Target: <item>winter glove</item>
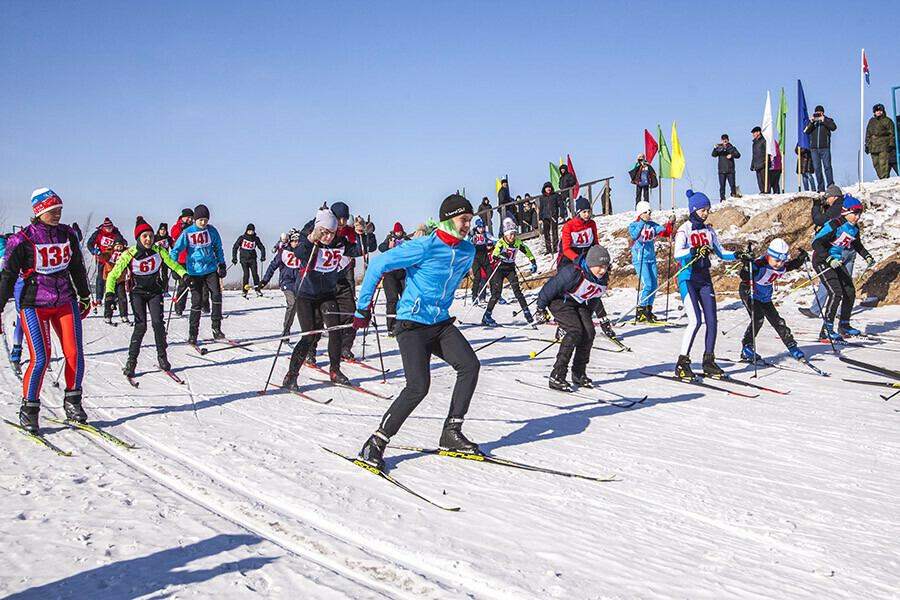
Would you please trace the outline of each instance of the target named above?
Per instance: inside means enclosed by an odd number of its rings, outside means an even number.
[[[319,242],[322,238],[326,231],[324,227],[315,227],[308,237],[309,241],[313,243]]]
[[[742,262],[752,262],[752,255],[747,252],[735,252],[735,258]]]
[[[712,251],[711,246],[707,245],[702,245],[698,247],[692,248],[692,253],[696,256],[705,257],[709,255]]]
[[[107,304],[111,304],[115,302],[116,298],[116,296],[114,292],[106,292],[104,296],[104,303]]]
[[[235,265],[236,265],[238,261],[237,258],[233,258],[232,260],[232,264]]]
[[[531,266],[531,272],[532,274],[536,273],[537,269],[537,265],[536,262],[532,261]]]
[[[543,324],[549,322],[550,318],[546,308],[538,308],[535,313],[534,318],[536,324]]]
[[[97,246],[92,249],[92,253],[96,256],[100,254],[100,250]]]
[[[805,249],[801,249],[798,253],[797,258],[801,263],[805,263],[808,260],[809,256],[806,250]]]
[[[366,309],[357,309],[354,315],[352,325],[355,330],[363,329],[368,327],[371,316],[371,311]]]
[[[829,266],[833,269],[837,270],[841,267],[842,263],[841,259],[832,257],[827,261]]]
[[[218,265],[218,267],[217,272],[220,279],[224,279],[227,273],[227,269],[225,264],[223,263]]]
[[[869,267],[873,266],[876,262],[873,256],[869,254],[865,256],[865,259]]]
[[[375,227],[373,223],[369,222],[367,222],[365,226],[365,233],[370,234],[374,234],[375,232]]]

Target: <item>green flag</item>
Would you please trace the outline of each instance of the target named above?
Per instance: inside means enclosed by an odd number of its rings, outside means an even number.
[[[550,171],[550,180],[554,191],[559,190],[559,181],[560,175],[559,166],[550,161],[549,165]]]
[[[782,157],[785,156],[786,130],[786,116],[788,109],[784,89],[782,86],[780,102],[778,110],[776,125],[778,133],[778,143]]]
[[[658,144],[659,148],[658,153],[659,161],[659,178],[672,178],[671,169],[672,165],[672,161],[670,153],[662,133],[661,126],[658,125]]]

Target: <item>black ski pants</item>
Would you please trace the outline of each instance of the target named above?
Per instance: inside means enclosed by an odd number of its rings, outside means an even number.
[[[650,186],[648,185],[644,186],[636,185],[636,195],[635,202],[636,204],[641,201],[643,195],[643,200],[650,202],[650,195],[649,197],[650,190]]]
[[[384,274],[382,280],[386,301],[386,310],[388,315],[395,315],[397,304],[405,288],[405,278],[406,274],[405,270],[395,270]],[[389,331],[393,331],[396,320],[394,316],[387,316],[387,326]]]
[[[766,319],[776,331],[786,346],[793,346],[795,342],[791,331],[784,320],[780,315],[772,302],[763,302],[755,299],[751,301],[749,293],[749,284],[741,283],[739,291],[741,300],[751,317],[751,324],[747,327],[741,345],[746,346],[752,345],[754,337],[759,331],[763,324]]]
[[[396,335],[407,384],[383,416],[379,430],[388,437],[394,436],[408,417],[428,393],[430,386],[431,357],[435,356],[447,362],[457,373],[456,383],[452,392],[448,418],[464,418],[477,384],[480,367],[479,360],[468,342],[453,323],[453,318],[433,325],[425,326],[409,321],[397,321]]]
[[[498,273],[491,278],[491,295],[486,310],[487,312],[491,312],[500,298],[505,279],[509,282],[512,290],[523,311],[527,309],[527,302],[520,288],[515,264],[501,263],[496,268]]]
[[[830,268],[826,263],[817,260],[814,264],[816,273],[824,271],[820,278],[820,282],[829,293],[823,308],[825,322],[833,323],[840,307],[840,322],[849,322],[855,300],[855,289],[852,277],[843,264],[837,269]]]
[[[720,197],[720,201],[724,201],[726,198],[726,181],[730,186],[732,196],[736,195],[736,181],[734,171],[729,173],[718,173]]]
[[[243,289],[246,290],[252,273],[253,285],[254,287],[258,286],[260,280],[258,272],[258,264],[256,260],[248,262],[240,262],[243,273],[243,280],[242,278]]]
[[[325,326],[332,327],[339,324],[338,308],[337,301],[332,297],[313,299],[297,297],[295,303],[297,313],[301,326],[301,331],[311,331],[318,328],[319,317],[324,320]],[[314,346],[318,335],[304,335],[298,342],[293,349],[290,361],[289,372],[294,374],[299,373],[301,366]],[[328,332],[328,351],[331,371],[340,372],[341,348],[341,330]]]
[[[147,329],[147,312],[149,311],[158,356],[165,356],[167,344],[164,315],[163,298],[161,293],[151,294],[133,290],[131,296],[131,302],[134,320],[134,328],[129,347],[129,358],[136,359],[139,354],[142,341]]]
[[[339,316],[339,322],[342,324],[351,324],[353,319],[352,315],[356,309],[355,285],[347,276],[343,276],[338,278],[338,280],[335,291],[335,297],[338,306],[338,310],[342,313],[347,313]],[[342,345],[342,350],[351,351],[356,335],[356,331],[352,328],[348,328],[341,331]]]
[[[297,322],[302,324],[296,310],[296,297],[295,292],[291,289],[282,290],[285,296],[286,302],[286,307],[283,326],[283,335],[289,335],[292,323],[296,314],[297,318]]]
[[[128,318],[128,300],[124,281],[117,283],[115,287],[115,295],[116,299],[111,301],[105,298],[104,311],[104,318],[108,319],[112,318],[114,306],[117,302],[120,317],[124,318]]]
[[[483,301],[486,295],[486,290],[481,288],[484,288],[492,272],[489,255],[486,250],[476,250],[473,262],[472,269],[473,284],[472,285],[472,295],[473,299],[478,299],[479,295]]]
[[[595,330],[592,320],[592,311],[588,305],[557,298],[552,300],[548,308],[565,334],[562,338],[551,376],[557,379],[565,379],[568,371],[568,366],[574,351],[574,359],[572,363],[572,375],[580,376],[585,374],[586,367],[590,359],[591,348],[595,337]]]
[[[545,252],[551,254],[556,252],[559,244],[558,241],[558,228],[557,219],[550,217],[542,219],[541,224],[543,232],[543,237],[545,245]]]
[[[199,330],[201,311],[205,296],[211,301],[211,324],[214,331],[221,331],[222,311],[222,295],[219,277],[216,271],[203,275],[191,276],[189,283],[191,291],[191,306],[189,324],[189,338],[196,338]]]

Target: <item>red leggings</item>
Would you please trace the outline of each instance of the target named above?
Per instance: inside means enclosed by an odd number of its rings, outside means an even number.
[[[31,358],[23,379],[23,397],[32,402],[39,402],[39,394],[51,353],[50,327],[52,327],[61,343],[66,362],[65,367],[66,389],[81,389],[84,370],[84,359],[82,341],[82,325],[77,303],[73,302],[54,308],[21,308],[20,313]]]

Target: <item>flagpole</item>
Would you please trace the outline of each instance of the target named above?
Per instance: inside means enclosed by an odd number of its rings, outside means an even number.
[[[768,194],[769,188],[769,155],[767,151],[766,155],[765,174],[764,194]]]
[[[671,194],[672,208],[673,212],[675,210],[674,193],[674,177],[672,177],[671,180]]]
[[[864,47],[861,52],[860,75],[860,146],[858,164],[858,176],[859,180],[858,185],[860,193],[863,191],[862,183],[863,175],[863,169],[864,139],[865,134],[864,123],[864,92],[865,76],[863,62],[864,64]]]

